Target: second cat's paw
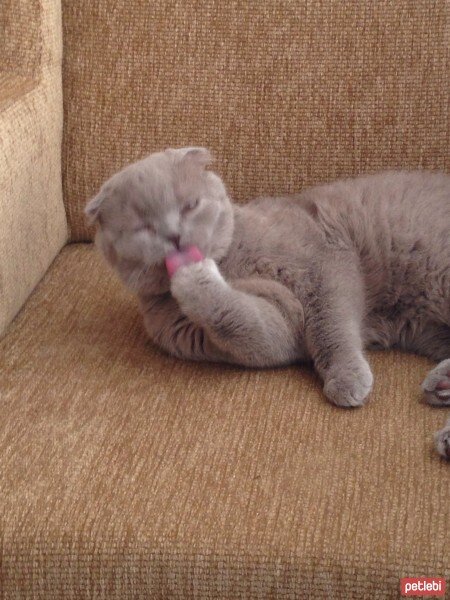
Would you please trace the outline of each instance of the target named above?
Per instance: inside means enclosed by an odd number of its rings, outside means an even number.
[[[345,407],[357,407],[363,405],[367,400],[373,385],[373,376],[366,359],[362,358],[353,364],[348,364],[344,366],[334,366],[326,378],[324,385],[324,392],[328,399],[338,406]]]

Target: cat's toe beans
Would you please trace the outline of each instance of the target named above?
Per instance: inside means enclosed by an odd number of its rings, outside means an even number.
[[[446,373],[446,378],[445,380],[441,380],[437,383],[436,388],[436,390],[440,391],[441,390],[450,390],[450,372],[448,373]]]
[[[422,384],[422,389],[424,393],[424,397],[427,402],[432,405],[443,406],[450,405],[450,358],[438,364],[433,370],[431,370],[425,379]]]
[[[449,424],[435,434],[435,446],[438,453],[445,459],[450,460],[450,421]]]

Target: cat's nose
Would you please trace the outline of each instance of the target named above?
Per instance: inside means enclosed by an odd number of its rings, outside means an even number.
[[[170,235],[172,236],[168,236],[168,240],[175,245],[176,249],[179,250],[180,248],[180,236],[178,235]]]

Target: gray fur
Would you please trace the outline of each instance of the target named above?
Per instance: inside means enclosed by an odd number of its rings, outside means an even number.
[[[254,367],[276,366],[311,360],[324,382],[324,392],[331,401],[340,406],[360,406],[367,400],[374,380],[363,351],[368,347],[388,348],[396,346],[441,361],[450,357],[450,176],[442,173],[393,171],[343,180],[309,189],[300,194],[287,197],[257,199],[243,206],[232,205],[220,177],[206,169],[212,158],[205,148],[187,148],[156,153],[122,170],[105,183],[97,196],[85,208],[90,222],[98,222],[97,244],[128,287],[140,297],[146,330],[157,344],[177,357],[198,360],[223,361]],[[207,258],[201,262],[180,268],[170,281],[163,265],[164,256],[175,247],[179,236],[181,247],[196,244]],[[426,396],[436,404],[448,403],[426,387]],[[435,445],[445,457],[443,437],[442,431]]]

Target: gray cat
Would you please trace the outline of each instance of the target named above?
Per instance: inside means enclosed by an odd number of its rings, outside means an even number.
[[[185,148],[156,153],[124,169],[110,178],[85,208],[89,221],[98,225],[96,242],[126,285],[139,296],[147,332],[155,343],[177,357],[196,360],[223,361],[253,367],[277,366],[312,360],[324,383],[324,395],[339,406],[360,406],[367,400],[374,379],[362,349],[397,347],[429,357],[439,363],[422,384],[426,399],[431,405],[450,405],[450,176],[442,173],[417,172],[389,172],[343,180],[306,190],[297,196],[257,199],[245,205],[232,205],[220,177],[208,169],[212,155],[205,148]],[[181,268],[169,279],[163,260],[170,251],[196,244],[206,259]],[[450,421],[436,436],[436,448],[443,457],[450,458]]]

